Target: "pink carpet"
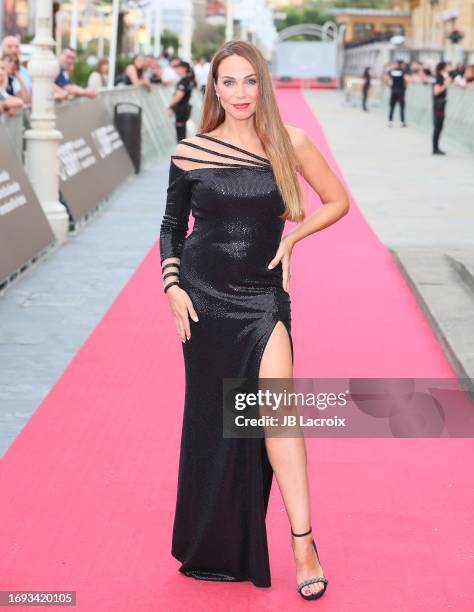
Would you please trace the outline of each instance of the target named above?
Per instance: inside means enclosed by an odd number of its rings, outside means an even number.
[[[314,532],[329,585],[323,600],[309,604],[297,595],[288,523],[275,479],[267,518],[273,587],[259,590],[250,583],[216,583],[193,580],[176,572],[179,564],[170,554],[184,386],[182,351],[161,285],[158,247],[156,243],[7,452],[0,465],[0,590],[76,590],[78,610],[90,612],[215,611],[329,610],[333,612],[470,611],[474,606],[473,443],[470,439],[307,439],[311,480]],[[387,250],[367,224],[353,200],[350,213],[337,224],[298,243],[293,253],[292,306],[295,376],[451,377],[455,375]],[[321,128],[299,90],[281,90],[277,93],[285,122],[305,129],[339,173]],[[308,189],[308,209],[313,211],[319,200]]]

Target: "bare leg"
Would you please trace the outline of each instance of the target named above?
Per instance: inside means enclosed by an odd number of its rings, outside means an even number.
[[[296,438],[287,438],[267,437],[265,441],[268,456],[281,492],[291,527],[295,533],[304,533],[312,526],[307,468],[307,457],[304,437]],[[283,323],[279,320],[268,341],[262,357],[259,374],[259,378],[292,378],[291,347],[287,331]],[[323,573],[312,545],[312,533],[306,536],[291,538],[296,566],[297,582],[319,575]],[[324,586],[319,582],[303,587],[303,594],[309,594],[321,590]]]

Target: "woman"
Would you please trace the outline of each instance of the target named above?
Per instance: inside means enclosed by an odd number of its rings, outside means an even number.
[[[101,58],[98,62],[94,71],[89,75],[88,80],[87,87],[95,89],[97,91],[107,88],[108,81],[109,61],[107,58]]]
[[[24,103],[22,99],[16,96],[12,95],[12,83],[9,77],[7,65],[6,61],[2,58],[0,61],[0,112],[4,112],[10,116],[14,116],[18,110],[24,106]]]
[[[8,53],[3,55],[2,59],[5,62],[8,75],[8,85],[6,89],[9,95],[18,97],[26,104],[31,103],[31,95],[20,74],[20,63],[18,55],[14,53]]]
[[[335,222],[348,211],[349,200],[342,184],[303,130],[282,124],[267,64],[258,48],[243,40],[224,42],[213,58],[206,88],[198,134],[179,143],[171,160],[166,208],[160,231],[160,250],[163,285],[183,348],[186,376],[186,385],[177,497],[173,530],[172,555],[183,563],[178,571],[198,579],[235,581],[250,580],[257,587],[271,586],[265,519],[274,470],[290,520],[298,593],[307,600],[322,597],[327,585],[312,537],[304,438],[241,438],[223,437],[223,378],[292,378],[293,354],[289,286],[292,247],[303,238]],[[325,205],[282,238],[285,219],[302,222],[305,216],[303,197],[296,175],[297,170],[320,195]],[[191,207],[195,221],[193,232],[185,240]]]
[[[447,99],[447,89],[452,80],[447,71],[447,63],[441,60],[436,66],[433,82],[433,134],[432,141],[433,149],[432,153],[435,155],[445,155],[446,153],[439,148],[439,141],[445,118],[445,110]]]
[[[367,66],[364,70],[363,76],[362,95],[363,93],[362,100],[362,107],[364,111],[367,111],[367,102],[368,92],[370,88],[371,74],[371,68]]]
[[[177,140],[178,142],[186,137],[186,124],[191,114],[192,106],[190,103],[190,98],[192,93],[192,89],[196,86],[196,81],[193,70],[188,62],[180,61],[175,67],[176,72],[181,76],[176,85],[175,93],[168,106],[169,114],[175,113],[175,124]]]
[[[133,57],[131,64],[126,67],[123,83],[127,85],[143,86],[147,91],[151,91],[151,84],[149,80],[144,74],[146,66],[146,60],[144,56],[140,54]]]

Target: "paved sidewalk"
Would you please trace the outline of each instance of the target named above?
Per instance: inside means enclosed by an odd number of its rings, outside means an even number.
[[[474,207],[474,158],[467,151],[451,142],[442,140],[442,149],[447,151],[447,156],[433,156],[431,152],[431,140],[429,135],[413,126],[401,128],[396,120],[392,129],[387,126],[385,113],[377,110],[365,113],[359,108],[345,105],[343,93],[336,90],[305,90],[305,97],[321,123],[334,155],[363,214],[384,243],[393,248],[409,246],[473,247]]]
[[[168,173],[168,160],[156,161],[140,175],[130,177],[110,198],[103,208],[75,235],[71,236],[66,244],[55,251],[21,276],[0,295],[0,318],[2,322],[0,333],[0,455],[3,454],[114,300],[148,251],[158,239],[161,219],[164,210]],[[156,282],[161,282],[159,269]]]
[[[474,179],[472,154],[461,146],[442,137],[440,143],[447,156],[433,156],[431,152],[431,135],[413,125],[403,129],[396,120],[392,128],[388,127],[384,110],[363,111],[359,108],[346,105],[342,92],[307,90],[304,95],[320,122],[343,175],[363,214],[380,239],[387,245],[431,326],[458,376],[474,379]]]

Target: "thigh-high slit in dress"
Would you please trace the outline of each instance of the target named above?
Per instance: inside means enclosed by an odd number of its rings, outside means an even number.
[[[171,155],[166,206],[160,230],[160,249],[161,263],[172,256],[180,259],[179,286],[188,293],[199,318],[199,322],[190,321],[191,338],[183,343],[185,374],[185,394],[178,475],[177,495],[172,537],[172,555],[182,563],[178,570],[184,574],[206,580],[236,581],[249,580],[257,587],[271,587],[271,580],[265,521],[273,475],[263,438],[223,438],[222,382],[224,377],[257,379],[264,349],[278,321],[282,322],[288,332],[293,360],[290,295],[283,289],[281,262],[271,270],[267,266],[277,252],[284,228],[284,205],[268,159],[206,134],[198,134],[179,143],[189,147],[189,155]],[[193,230],[187,237],[189,213],[195,218]],[[165,283],[178,280],[176,276],[168,278]]]

